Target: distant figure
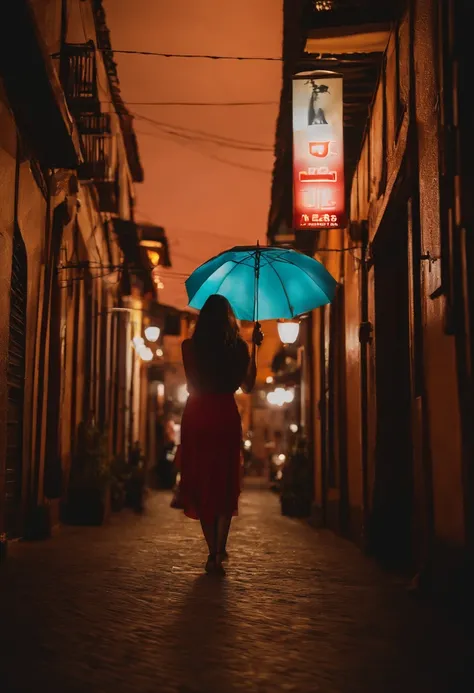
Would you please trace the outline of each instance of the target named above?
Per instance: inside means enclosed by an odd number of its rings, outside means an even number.
[[[180,455],[181,478],[180,500],[185,513],[190,518],[199,519],[210,553],[205,568],[206,572],[225,573],[222,563],[227,558],[226,545],[232,517],[237,514],[241,471],[241,420],[233,394],[241,387],[246,393],[251,391],[256,381],[256,348],[264,339],[259,324],[255,324],[251,357],[246,343],[240,336],[237,322],[229,302],[223,296],[211,295],[201,310],[192,339],[183,341],[182,351],[189,395],[182,419]]]

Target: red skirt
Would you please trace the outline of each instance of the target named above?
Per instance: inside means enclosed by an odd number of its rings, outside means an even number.
[[[233,394],[204,394],[189,396],[183,415],[181,426],[181,444],[179,452],[179,462],[181,475],[180,488],[180,496],[181,506],[188,517],[211,523],[219,516],[237,515],[238,509],[238,500],[240,493],[240,463],[242,434],[240,417]]]

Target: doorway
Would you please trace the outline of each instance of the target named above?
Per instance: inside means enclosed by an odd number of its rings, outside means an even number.
[[[5,525],[7,536],[11,538],[19,537],[21,530],[22,480],[23,452],[23,413],[25,378],[26,328],[27,304],[27,256],[24,242],[20,231],[18,227],[14,230],[10,299],[9,336],[7,372],[8,398],[7,423],[7,439],[5,501]]]
[[[382,223],[373,246],[374,270],[375,346],[375,443],[373,491],[370,525],[370,541],[375,554],[385,563],[392,567],[407,568],[412,566],[413,538],[413,453],[412,449],[409,294],[409,258],[407,205],[399,205],[396,213]]]
[[[337,288],[335,298],[327,310],[326,333],[327,365],[325,375],[326,397],[325,406],[326,422],[325,475],[327,486],[327,525],[332,529],[344,535],[349,533],[349,511],[347,457],[347,423],[346,390],[345,333],[345,303],[344,284],[340,283]]]

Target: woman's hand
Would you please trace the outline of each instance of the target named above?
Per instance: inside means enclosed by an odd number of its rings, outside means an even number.
[[[257,348],[262,344],[264,336],[261,327],[260,323],[256,322],[252,334],[252,348],[249,361],[247,374],[243,383],[242,388],[247,394],[251,392],[256,382],[257,370]]]
[[[264,336],[263,332],[262,332],[260,323],[256,322],[253,330],[252,337],[252,343],[256,346],[260,347],[263,341],[264,337]]]

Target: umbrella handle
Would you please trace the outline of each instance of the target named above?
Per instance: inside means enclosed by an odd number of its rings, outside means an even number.
[[[252,343],[255,351],[257,347],[261,346],[261,344],[263,340],[263,334],[261,330],[261,326],[259,322],[255,322],[252,337]],[[260,339],[256,340],[256,333],[259,333]]]
[[[254,295],[254,307],[253,322],[258,324],[258,292],[259,286],[260,264],[260,258],[261,252],[259,249],[259,243],[257,242],[256,258],[255,267]]]

